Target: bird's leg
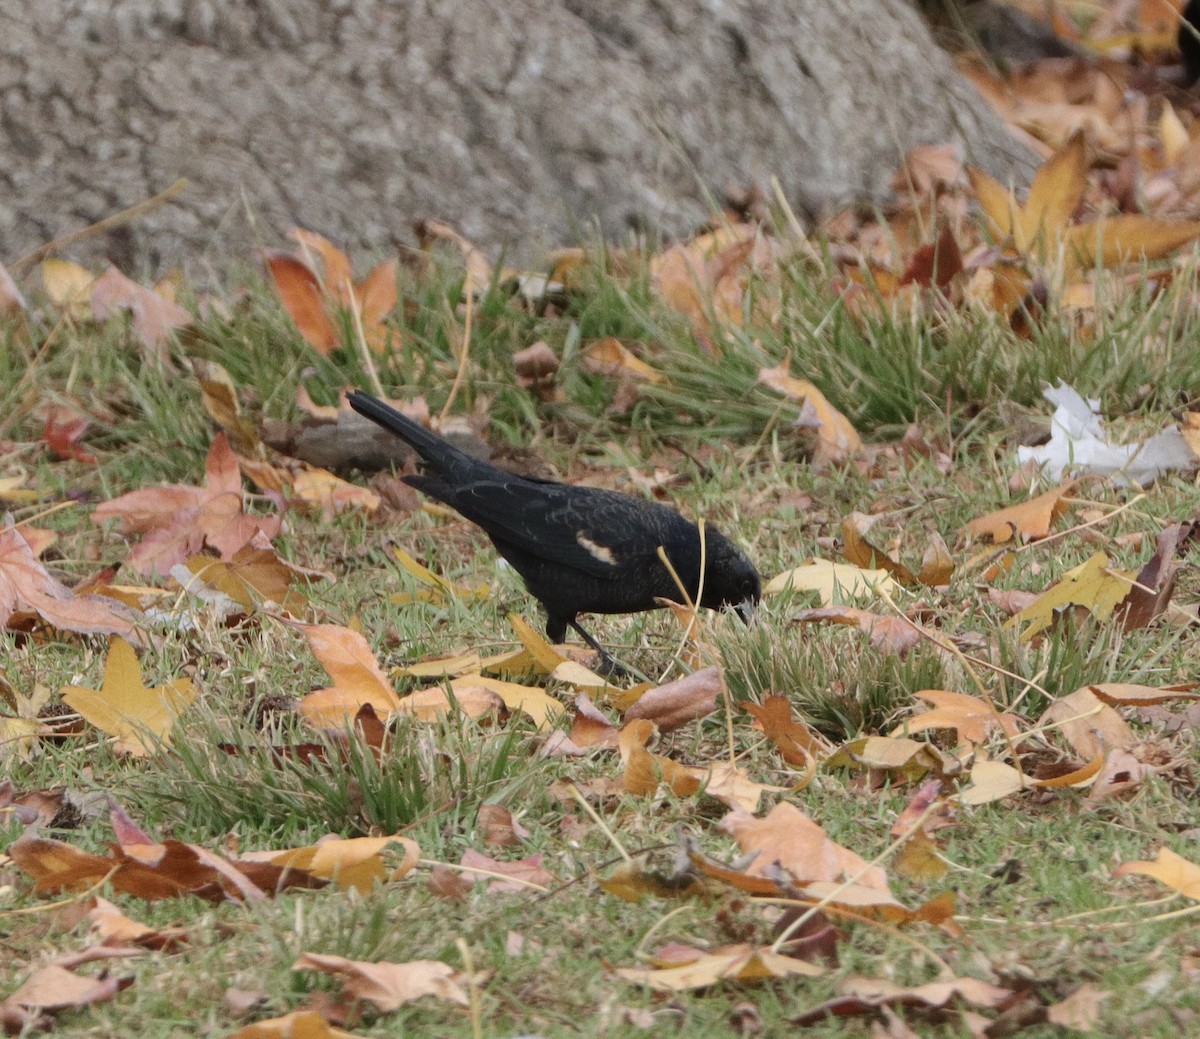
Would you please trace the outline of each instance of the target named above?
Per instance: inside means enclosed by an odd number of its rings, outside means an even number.
[[[567,622],[599,656],[599,664],[597,671],[602,677],[623,681],[634,677],[630,671],[614,659],[600,643],[584,629],[574,618]]]

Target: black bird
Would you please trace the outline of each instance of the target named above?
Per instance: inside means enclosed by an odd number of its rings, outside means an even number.
[[[683,593],[658,555],[661,546],[692,601],[713,609],[731,606],[749,623],[762,594],[759,572],[743,552],[712,526],[704,526],[704,581],[700,584],[701,541],[698,526],[667,506],[614,491],[519,476],[470,456],[375,397],[356,390],[346,398],[353,409],[406,441],[423,461],[423,473],[404,477],[405,483],[452,507],[487,533],[500,555],[512,565],[547,612],[546,634],[553,643],[562,643],[570,626],[611,666],[609,654],[577,623],[578,614],[640,612],[658,607],[657,597],[679,600]]]

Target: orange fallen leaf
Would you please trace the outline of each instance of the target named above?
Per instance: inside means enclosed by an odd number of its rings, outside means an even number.
[[[1131,861],[1118,866],[1113,875],[1117,878],[1133,875],[1143,875],[1151,878],[1192,900],[1200,902],[1200,866],[1186,859],[1164,846],[1153,861]]]
[[[359,1039],[356,1035],[331,1025],[323,1016],[315,1011],[298,1011],[283,1016],[260,1021],[247,1025],[228,1035],[223,1039]]]
[[[1031,541],[1046,537],[1049,533],[1055,520],[1067,510],[1067,504],[1063,499],[1077,487],[1076,481],[1069,481],[1034,498],[985,515],[969,522],[964,529],[974,537],[989,536],[994,543],[1003,543],[1015,537],[1021,541]]]
[[[816,385],[807,380],[795,378],[789,372],[790,360],[786,357],[777,367],[760,369],[757,381],[801,404],[801,410],[795,424],[800,427],[813,429],[817,435],[818,446],[815,461],[819,463],[839,464],[859,453],[863,446],[861,438],[848,418],[835,408]]]
[[[731,835],[744,852],[758,854],[745,871],[752,876],[764,876],[774,869],[783,869],[799,885],[806,886],[816,882],[840,883],[852,877],[854,887],[870,889],[891,896],[886,875],[882,868],[870,865],[854,852],[835,843],[822,828],[793,805],[781,801],[762,819],[743,811],[730,812],[720,821],[720,828]]]
[[[332,678],[333,686],[311,693],[299,702],[299,712],[311,723],[320,727],[346,727],[364,704],[370,704],[378,716],[385,717],[400,709],[400,699],[383,673],[365,637],[351,629],[335,625],[294,624],[307,639],[313,652]]]

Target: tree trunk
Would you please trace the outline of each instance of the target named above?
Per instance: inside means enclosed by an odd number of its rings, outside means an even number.
[[[618,237],[634,226],[679,235],[704,219],[725,183],[765,185],[773,174],[800,211],[819,211],[852,198],[879,198],[905,152],[915,144],[957,141],[968,158],[1006,180],[1026,176],[1032,159],[932,42],[923,22],[905,0],[372,0],[5,0],[0,37],[0,260],[10,261],[41,243],[152,196],[182,175],[191,185],[178,200],[77,251],[106,254],[125,268],[244,255],[252,242],[272,244],[292,225],[304,225],[350,247],[387,247],[391,238],[410,239],[413,219],[443,218],[486,247],[514,246],[509,256],[578,240],[592,226]]]

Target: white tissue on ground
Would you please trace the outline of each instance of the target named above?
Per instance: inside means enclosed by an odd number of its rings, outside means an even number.
[[[1118,445],[1109,441],[1098,413],[1099,400],[1085,400],[1070,384],[1060,382],[1057,386],[1044,389],[1044,396],[1055,405],[1050,442],[1041,447],[1018,447],[1018,460],[1022,463],[1032,461],[1040,465],[1047,478],[1057,481],[1067,469],[1077,475],[1111,476],[1118,485],[1149,485],[1164,471],[1172,469],[1191,470],[1200,464],[1177,428],[1173,427],[1141,443]]]

